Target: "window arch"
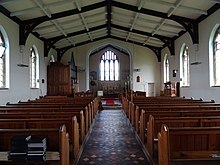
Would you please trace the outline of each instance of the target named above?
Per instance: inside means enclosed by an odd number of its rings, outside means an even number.
[[[182,50],[180,55],[181,63],[180,61],[181,77],[181,86],[188,86],[190,85],[189,81],[190,83],[189,77],[190,79],[189,75],[190,77],[189,68],[189,50],[188,46],[184,45],[183,44]]]
[[[113,52],[109,50],[107,51],[101,56],[100,65],[100,80],[103,81],[118,81],[119,79],[119,61],[117,55]]]
[[[166,53],[164,60],[164,83],[169,81],[170,77],[169,76],[169,63],[168,56]]]
[[[220,86],[220,26],[219,26],[216,31],[213,39],[213,82],[214,84],[212,85],[216,86]]]
[[[9,88],[9,54],[8,43],[8,39],[6,33],[3,28],[4,27],[0,26],[0,88]]]
[[[30,50],[30,87],[33,88],[39,88],[39,59],[38,54],[35,47],[33,45]]]
[[[54,55],[50,55],[50,62],[55,62],[55,60]]]

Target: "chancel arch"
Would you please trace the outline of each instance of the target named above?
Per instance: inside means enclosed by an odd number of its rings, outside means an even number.
[[[115,95],[123,91],[124,90],[125,82],[131,82],[132,77],[131,66],[131,53],[125,48],[121,48],[117,45],[111,44],[108,43],[92,50],[88,57],[88,64],[86,69],[88,74],[87,76],[88,89],[92,90],[94,92],[98,92],[96,91],[101,90],[106,94]]]

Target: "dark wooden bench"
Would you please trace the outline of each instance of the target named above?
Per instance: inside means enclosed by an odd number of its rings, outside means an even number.
[[[43,97],[39,99],[24,101],[20,101],[17,103],[22,104],[39,104],[37,103],[42,104],[40,103],[45,104],[49,103],[60,104],[65,104],[86,105],[93,101],[94,100],[98,99],[94,97],[79,97],[75,98],[71,97],[67,97],[51,96],[46,96],[44,97]]]
[[[48,153],[52,153],[56,152],[59,154],[59,158],[56,158],[56,160],[58,159],[60,165],[69,165],[69,136],[66,130],[65,124],[64,126],[63,124],[60,128],[40,129],[0,129],[0,151],[2,152],[6,152],[10,151],[11,139],[12,138],[15,136],[22,135],[30,135],[35,136],[46,137],[47,139],[47,151]]]
[[[191,99],[193,98],[188,99],[180,97],[163,97],[159,96],[153,97],[144,97],[134,96],[132,97],[132,101],[135,105],[144,104],[160,104],[164,103],[164,104],[181,103],[215,103],[215,101],[213,100],[204,101],[204,100],[200,98],[201,99]],[[125,110],[131,100],[131,98],[126,98],[126,97],[122,95],[121,97],[122,101],[122,104]]]
[[[173,128],[169,128],[168,126],[164,125],[163,125],[160,132],[158,134],[158,149],[159,165],[169,165],[172,163],[170,162],[188,160],[195,161],[195,165],[197,160],[207,160],[211,161],[212,160],[216,160],[220,161],[220,145],[219,141],[220,133],[220,127],[195,127]]]
[[[147,113],[145,114],[153,113],[155,113],[154,114],[159,112],[161,115],[162,116],[168,112],[170,111],[171,113],[169,114],[175,114],[175,112],[176,110],[178,114],[181,111],[185,112],[186,115],[190,113],[190,111],[192,111],[199,114],[197,115],[200,115],[201,114],[196,111],[208,111],[212,112],[216,114],[215,112],[219,111],[219,106],[215,107],[209,106],[202,106],[198,107],[192,106],[173,106],[172,108],[170,107],[166,108],[168,107],[152,108],[140,109],[139,106],[135,106],[131,112],[131,115],[130,120],[136,131],[138,132],[140,131],[139,129],[140,119],[141,111],[143,110]],[[165,113],[163,112],[164,110],[165,112]],[[210,116],[209,114],[208,116]],[[148,119],[148,116],[147,117]]]
[[[196,99],[192,98],[194,97],[189,98],[183,97],[170,97],[164,96],[166,97],[162,96],[154,96],[150,97],[136,96],[134,95],[132,99],[133,99],[134,103],[136,101],[154,102],[164,102],[162,101],[166,102],[170,102],[168,101],[174,102],[172,101],[181,102],[214,102],[214,100],[203,100],[202,98]],[[129,101],[131,98],[132,97],[128,97]]]
[[[21,102],[14,104],[9,103],[5,106],[0,106],[0,128],[8,128],[12,129],[17,128],[22,129],[40,129],[44,128],[51,129],[55,127],[62,125],[60,124],[65,124],[69,133],[71,145],[71,151],[73,151],[75,159],[79,152],[80,142],[79,144],[79,140],[82,144],[85,138],[85,134],[87,133],[95,115],[98,109],[98,104],[99,98],[86,97],[74,99],[66,98],[58,98],[54,97],[49,99],[30,100],[26,102],[19,101]],[[76,121],[78,120],[80,124]],[[78,134],[80,130],[80,135]]]
[[[98,110],[98,106],[99,98],[96,98],[91,101],[91,99],[89,99],[89,102],[81,104],[75,104],[73,103],[69,104],[65,104],[65,101],[71,99],[62,100],[61,102],[58,98],[57,101],[49,102],[41,103],[41,101],[38,102],[34,101],[30,103],[31,102],[23,102],[15,104],[11,104],[9,103],[5,106],[0,106],[0,113],[3,111],[10,112],[14,111],[18,112],[24,110],[29,110],[31,107],[31,111],[35,111],[33,110],[40,111],[53,111],[51,112],[58,111],[79,111],[84,110],[85,120],[86,124],[86,132],[87,132]],[[81,102],[83,102],[83,98],[79,99],[76,100],[81,100]],[[38,109],[40,108],[41,110]]]
[[[28,118],[12,119],[0,119],[0,128],[3,129],[33,129],[52,128],[58,128],[63,125],[65,125],[68,133],[69,133],[69,135],[70,143],[72,147],[71,151],[73,151],[74,156],[78,156],[77,155],[79,151],[79,138],[80,140],[79,133],[79,128],[77,120],[75,116],[74,117],[68,118],[32,118],[26,119]]]
[[[142,110],[141,112],[140,119],[139,130],[140,128],[140,138],[143,142],[147,141],[145,139],[145,132],[147,128],[147,123],[150,115],[151,115],[158,118],[161,117],[188,117],[211,116],[220,116],[220,110],[203,110],[193,111],[189,109],[190,110],[180,111],[146,111]]]
[[[178,100],[185,100],[183,99],[161,99],[166,101],[162,102],[163,103],[157,102],[156,101],[158,99],[154,99],[154,100],[156,104],[148,103],[143,103],[135,104],[134,102],[128,101],[127,102],[124,98],[123,104],[127,104],[128,105],[124,105],[125,111],[131,123],[135,128],[136,130],[138,121],[139,123],[140,112],[136,112],[138,108],[140,110],[142,110],[143,109],[147,111],[154,111],[152,110],[159,111],[164,110],[168,111],[181,110],[186,110],[190,109],[194,110],[205,109],[213,110],[220,109],[220,104],[217,104],[212,101],[208,102],[210,103],[199,101],[200,102],[195,101],[190,103],[191,102],[181,101]],[[175,101],[170,101],[170,100],[174,100]],[[152,98],[151,100],[153,100]],[[179,101],[176,101],[177,100]]]
[[[184,104],[193,103],[197,103],[195,104],[199,103],[197,104],[202,103],[215,103],[215,101],[213,100],[204,100],[200,99],[202,100],[185,99],[174,99],[170,98],[166,99],[158,99],[156,98],[152,99],[154,98],[150,99],[146,98],[147,99],[135,99],[134,97],[133,102],[135,104],[158,104],[156,103],[162,104],[177,103],[183,103],[181,104],[186,103]]]
[[[152,104],[144,104],[136,105],[132,102],[128,100],[125,99],[127,98],[122,98],[124,106],[123,106],[128,117],[131,123],[135,130],[139,133],[140,129],[139,131],[140,118],[141,110],[150,111],[186,111],[190,110],[194,111],[203,110],[213,110],[220,109],[220,104],[215,104],[214,101],[210,101],[209,103],[205,102],[202,100],[196,100],[180,98],[175,98],[175,99],[168,97],[150,97],[150,99],[145,97],[140,97],[141,99],[146,100],[151,100],[155,101],[159,100],[163,100],[163,102],[162,103]],[[192,102],[192,104],[189,103]]]
[[[151,157],[154,158],[155,149],[154,148],[155,142],[154,144],[155,139],[157,139],[158,132],[160,132],[161,127],[164,123],[165,124],[169,127],[219,127],[220,125],[220,116],[213,116],[187,117],[155,117],[151,115],[150,114],[149,119],[147,125],[147,149]]]
[[[26,113],[31,112],[75,112],[73,113],[78,112],[78,113],[82,110],[83,110],[85,118],[85,127],[87,132],[88,130],[92,120],[94,117],[92,116],[92,112],[90,112],[94,109],[85,108],[88,106],[83,106],[65,105],[66,104],[60,105],[55,105],[52,103],[49,104],[44,105],[40,104],[33,105],[31,104],[24,105],[14,104],[10,104],[5,106],[1,106],[0,109],[0,113],[4,113],[2,112],[9,113],[22,112]]]
[[[6,123],[11,123],[7,125],[2,124],[2,128],[17,128],[21,127],[22,128],[32,127],[37,128],[48,127],[55,127],[61,124],[66,124],[68,131],[70,134],[70,141],[73,145],[74,156],[76,157],[79,151],[79,140],[82,144],[85,138],[85,135],[88,131],[90,126],[97,111],[99,98],[89,97],[79,98],[75,99],[65,98],[58,98],[54,97],[49,99],[43,99],[35,100],[24,102],[20,101],[19,103],[13,104],[8,103],[6,106],[0,106],[0,118],[7,118],[8,122],[4,119]],[[72,119],[75,115],[74,122]],[[77,121],[77,120],[79,121],[79,126]],[[80,136],[78,135],[80,130]]]
[[[51,119],[59,120],[59,118],[66,118],[70,119],[74,116],[76,116],[79,124],[80,138],[80,140],[81,144],[84,140],[86,132],[87,134],[88,130],[88,113],[86,113],[86,117],[85,116],[83,111],[70,111],[64,112],[60,110],[58,111],[52,112],[42,109],[34,109],[32,108],[24,110],[17,110],[16,108],[12,110],[11,109],[6,112],[5,113],[0,113],[0,118],[6,118],[10,120],[11,119],[29,119],[36,118],[49,119],[53,120]],[[87,128],[87,132],[86,131],[86,126]],[[1,112],[1,109],[0,111]],[[87,117],[87,120],[86,118]]]

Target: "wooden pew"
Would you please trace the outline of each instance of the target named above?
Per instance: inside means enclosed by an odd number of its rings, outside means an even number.
[[[74,106],[74,107],[78,106],[84,107],[91,103],[100,101],[98,97],[87,97],[79,98],[65,97],[55,96],[46,96],[44,97],[39,99],[26,101],[20,101],[17,103],[12,103],[14,104],[8,103],[6,104],[9,106],[16,106],[16,107],[24,105],[30,105],[37,106],[37,104],[40,104],[41,106],[46,105],[44,106],[49,105],[50,107],[57,106],[63,107],[62,106],[66,107],[69,106]],[[49,97],[49,99],[47,98]]]
[[[155,117],[189,117],[210,116],[220,116],[220,110],[202,110],[194,111],[190,110],[180,111],[146,111],[142,110],[140,116],[140,125],[139,130],[140,128],[140,138],[143,142],[147,141],[145,139],[145,132],[147,128],[147,122],[150,115],[154,116]]]
[[[124,110],[126,115],[128,116],[129,105],[129,101],[130,100],[126,99],[127,98],[122,96],[121,101],[122,99],[122,107]]]
[[[168,126],[164,125],[163,125],[160,132],[158,134],[158,147],[159,165],[170,165],[171,162],[182,160],[181,161],[187,160],[190,161],[195,161],[195,165],[197,160],[216,160],[220,160],[219,156],[220,152],[220,145],[219,141],[220,133],[220,127],[194,127],[188,128],[190,127],[178,128],[169,128]]]
[[[220,110],[220,106],[219,104],[217,105],[207,104],[209,105],[197,105],[191,104],[183,105],[171,104],[167,105],[163,105],[157,104],[159,105],[148,105],[150,106],[146,105],[142,106],[140,104],[139,108],[142,109],[151,111],[156,110],[164,110],[168,111],[179,110],[186,110],[190,109],[195,110],[201,109],[214,110]]]
[[[80,114],[80,111],[84,110],[83,111],[85,119],[85,128],[86,126],[88,132],[89,125],[90,126],[88,122],[86,122],[90,120],[86,118],[91,118],[91,110],[87,109],[89,108],[78,106],[80,107],[76,106],[77,107],[72,106],[58,105],[53,105],[52,102],[50,106],[50,104],[46,105],[39,105],[41,104],[33,105],[13,105],[1,106],[0,109],[0,113],[24,113],[26,114],[32,112],[43,112],[41,113],[48,112],[52,113],[57,112],[65,112],[72,113],[70,112],[77,114],[77,113]],[[81,115],[75,115],[78,117]],[[78,118],[78,121],[80,121],[80,118]]]
[[[201,99],[197,100],[192,99],[188,99],[176,97],[175,98],[171,97],[133,97],[133,101],[132,101],[134,104],[139,106],[143,104],[144,106],[144,104],[148,105],[152,104],[150,105],[167,104],[205,104],[203,103],[210,104],[215,104],[215,101],[213,100],[209,100],[205,101]],[[123,98],[123,102],[124,104],[126,99],[124,96]],[[126,100],[129,101],[131,100]]]
[[[156,102],[156,104],[148,103],[133,104],[135,103],[130,101],[127,103],[126,102],[125,97],[123,103],[123,104],[128,104],[127,106],[125,105],[123,106],[127,108],[125,111],[132,125],[134,126],[135,130],[139,131],[137,126],[138,126],[140,116],[140,112],[136,110],[141,110],[143,109],[147,111],[154,111],[152,110],[158,111],[167,110],[165,111],[184,110],[189,110],[187,109],[196,110],[204,109],[215,110],[220,109],[220,104],[213,103],[215,102],[213,101],[207,102],[209,103],[202,101],[194,101],[186,102],[184,99],[161,99],[165,101],[161,103],[160,102]],[[149,99],[154,101],[158,99],[156,99]],[[185,101],[178,101],[180,100],[184,100]]]
[[[129,101],[133,100],[131,101],[136,104],[136,103],[140,102],[141,103],[162,103],[171,102],[169,103],[176,102],[200,102],[213,103],[216,101],[212,100],[204,100],[200,98],[200,99],[189,98],[179,97],[172,97],[156,96],[151,97],[135,96],[134,94],[132,98],[131,95],[128,95],[128,97],[122,96],[123,97],[127,99]]]
[[[0,151],[3,152],[8,152],[10,149],[11,138],[18,135],[28,135],[46,137],[47,139],[47,152],[49,153],[58,152],[59,154],[59,164],[62,165],[69,165],[69,139],[67,131],[66,133],[66,129],[65,125],[63,125],[59,128],[47,129],[0,129],[0,135],[1,133],[0,140]]]
[[[185,114],[186,116],[189,115],[191,116],[191,111],[196,113],[201,116],[201,115],[198,111],[210,111],[210,114],[220,115],[219,112],[219,110],[212,110],[212,108],[208,109],[210,108],[192,108],[188,107],[190,108],[183,108],[185,109],[179,108],[171,110],[173,111],[161,110],[162,109],[156,110],[145,110],[147,116],[146,117],[147,120],[150,114],[160,114],[160,116],[166,116],[167,111],[170,115],[175,116],[183,116]],[[132,121],[130,122],[134,123],[134,128],[137,132],[138,134],[140,131],[140,119],[141,111],[145,109],[140,109],[137,105],[131,114],[134,114],[134,117],[130,117],[132,118]],[[209,115],[207,116],[212,116],[210,115]],[[194,116],[193,113],[192,115]]]
[[[21,104],[8,104],[5,106],[0,106],[0,113],[3,112],[10,112],[10,113],[14,111],[17,112],[21,111],[23,112],[25,110],[30,111],[31,108],[31,111],[49,111],[53,112],[60,111],[76,111],[81,112],[79,111],[84,110],[85,120],[86,124],[85,122],[86,134],[93,120],[98,109],[98,98],[97,98],[92,101],[86,106],[83,104],[76,105],[74,104],[66,104],[63,102],[56,104],[50,102],[45,104],[37,103],[36,105],[34,102],[30,104],[26,103],[28,104],[23,103]]]
[[[142,141],[145,141],[145,131],[147,127],[146,120],[149,116],[151,114],[153,114],[159,117],[168,116],[198,116],[196,115],[203,116],[207,116],[205,115],[211,116],[220,115],[220,111],[218,110],[220,106],[213,101],[214,100],[208,101],[204,101],[201,99],[197,100],[183,99],[172,99],[162,98],[161,101],[157,99],[153,98],[147,102],[141,101],[141,99],[137,102],[135,96],[132,103],[128,102],[124,99],[123,101],[124,107],[128,106],[128,109],[126,109],[128,117],[138,134],[140,131],[140,137]],[[204,126],[210,126],[210,121],[203,121]],[[218,124],[218,119],[212,123],[214,125],[220,125]],[[140,106],[133,105],[131,105],[135,103],[139,105]],[[146,115],[143,115],[143,112],[146,113]],[[145,111],[141,110],[145,109]],[[193,126],[193,122],[192,125],[190,126]],[[214,120],[216,119],[211,119]],[[213,123],[216,122],[215,124]],[[149,141],[148,139],[147,142]]]
[[[132,124],[135,128],[135,131],[136,129],[138,133],[139,131],[138,125],[140,121],[140,116],[141,110],[150,111],[160,111],[158,112],[165,111],[194,111],[211,110],[209,111],[216,110],[220,110],[220,106],[218,105],[214,106],[210,105],[206,105],[202,106],[198,105],[191,105],[183,106],[181,105],[177,106],[173,106],[172,104],[168,106],[160,106],[162,107],[153,106],[145,107],[133,106],[130,113],[132,116],[129,118],[132,120],[130,120]]]
[[[30,112],[32,111],[28,112],[26,111],[24,112],[20,111],[20,112],[1,113],[0,114],[0,119],[2,118],[11,119],[28,118],[26,119],[31,118],[64,118],[68,117],[68,118],[79,115],[79,113],[77,112],[44,112],[46,111],[42,112],[40,111],[36,112],[38,111]]]
[[[38,118],[40,120],[39,118],[41,118],[41,120],[49,119],[50,120],[61,120],[58,118],[65,118],[71,120],[75,115],[77,118],[78,123],[79,121],[80,140],[80,144],[81,143],[84,141],[86,132],[86,125],[88,128],[88,123],[85,122],[86,119],[82,110],[80,111],[74,112],[64,112],[60,111],[56,112],[40,111],[43,109],[36,111],[32,111],[32,109],[31,109],[23,111],[24,110],[22,110],[18,112],[11,111],[7,111],[7,113],[0,113],[0,119],[5,118],[13,120],[14,119],[23,119],[25,122],[25,119],[31,119]]]
[[[161,102],[163,101],[168,102],[166,101],[171,101],[190,102],[190,101],[193,102],[214,102],[214,100],[203,100],[202,98],[196,99],[192,98],[194,97],[189,98],[183,97],[175,97],[159,96],[146,97],[140,96],[142,97],[138,96],[133,96],[133,101],[149,101],[149,102],[153,101],[157,101],[157,102],[161,101]]]
[[[21,109],[30,108],[41,108],[56,109],[66,109],[70,108],[69,109],[73,108],[78,109],[83,109],[87,106],[89,105],[83,105],[85,104],[81,105],[80,104],[78,105],[72,104],[56,103],[46,103],[46,104],[44,103],[40,104],[42,103],[38,103],[36,104],[7,104],[6,106],[2,106],[0,107],[13,108]]]
[[[75,94],[74,92],[74,97],[93,97],[93,93],[91,92],[76,92]]]
[[[98,108],[98,99],[94,99],[86,106],[84,111],[85,113],[86,118],[84,118],[82,108],[85,104],[85,103],[78,104],[76,105],[71,102],[73,100],[64,101],[66,100],[59,100],[60,102],[59,103],[55,103],[56,98],[52,101],[47,101],[44,103],[40,103],[40,101],[36,103],[31,101],[27,103],[25,102],[21,102],[17,104],[9,104],[9,103],[5,106],[1,106],[0,109],[0,118],[5,117],[9,119],[11,118],[15,118],[20,117],[20,119],[23,118],[23,124],[25,120],[26,121],[25,125],[35,125],[33,126],[39,125],[41,121],[45,119],[46,123],[44,126],[48,127],[46,126],[50,123],[47,122],[56,122],[52,124],[52,125],[58,122],[61,118],[65,116],[66,118],[67,119],[74,115],[78,117],[73,120],[77,122],[75,123],[73,127],[70,128],[68,124],[64,123],[68,126],[68,130],[70,130],[71,134],[70,133],[71,141],[73,144],[74,148],[73,149],[74,153],[74,157],[77,157],[77,155],[79,151],[79,140],[81,143],[84,141],[85,135],[85,131],[88,132],[88,130],[94,118]],[[80,136],[79,135],[79,126],[77,120],[77,118],[80,122]],[[18,127],[19,125],[18,123],[14,124]],[[41,119],[36,119],[37,116]],[[76,100],[81,100],[82,102],[82,99],[78,99]],[[12,124],[14,121],[11,120]],[[34,122],[35,123],[30,123],[30,122]],[[31,119],[31,118],[35,118],[35,119]],[[62,121],[63,122],[66,120]]]
[[[72,97],[68,97],[64,96],[66,97],[54,96],[46,96],[44,97],[43,97],[39,99],[24,101],[19,101],[20,104],[26,104],[43,103],[56,103],[60,104],[58,103],[74,104],[87,104],[93,100],[97,99],[94,97],[77,97],[79,98]]]
[[[156,103],[163,104],[167,104],[172,103],[170,104],[174,103],[187,104],[193,103],[194,104],[206,103],[209,104],[213,104],[216,102],[213,100],[200,100],[184,99],[174,99],[170,98],[164,99],[156,99],[158,98],[152,99],[154,98],[150,99],[135,99],[134,97],[133,103],[136,104],[158,104]]]
[[[32,129],[51,128],[57,128],[63,125],[65,125],[68,133],[69,133],[69,137],[71,146],[74,147],[70,150],[72,151],[76,151],[73,153],[75,157],[76,156],[77,156],[79,149],[79,140],[77,142],[76,139],[77,138],[79,139],[79,132],[78,123],[76,117],[74,116],[75,117],[67,118],[37,118],[21,119],[23,118],[17,119],[0,119],[0,128],[3,129]],[[75,148],[76,146],[76,150]]]
[[[169,127],[216,127],[220,126],[220,116],[216,116],[190,117],[164,117],[158,118],[151,115],[150,114],[149,119],[147,125],[147,149],[151,157],[154,158],[154,151],[155,153],[154,144],[154,140],[157,139],[158,132],[160,132],[161,127],[164,123],[165,124]]]

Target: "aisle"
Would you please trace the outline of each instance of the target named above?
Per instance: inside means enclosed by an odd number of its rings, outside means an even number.
[[[86,165],[90,164],[101,165],[133,165],[131,164],[145,165],[150,164],[144,154],[140,146],[137,141],[130,125],[128,124],[126,116],[122,110],[104,110],[96,116],[96,120],[90,136],[86,144],[83,152],[79,161],[78,165]]]

